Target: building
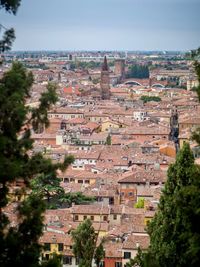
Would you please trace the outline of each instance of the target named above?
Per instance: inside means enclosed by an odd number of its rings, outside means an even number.
[[[119,80],[121,81],[124,80],[125,76],[125,60],[123,59],[119,59],[115,60],[115,67],[114,72],[116,76],[119,76]]]
[[[101,83],[100,81],[101,91],[102,99],[105,100],[110,99],[110,84],[109,71],[107,61],[106,55],[104,58],[103,66],[102,64],[101,77]]]

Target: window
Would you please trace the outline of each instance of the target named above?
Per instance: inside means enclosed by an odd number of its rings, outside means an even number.
[[[70,256],[65,256],[64,254],[63,259],[63,264],[65,264],[72,265],[72,257]]]
[[[83,217],[85,221],[87,218],[87,216],[85,215]]]
[[[115,262],[115,267],[122,267],[122,262]]]
[[[129,192],[128,194],[129,196],[133,196],[133,192]]]
[[[112,205],[114,204],[114,199],[115,198],[111,197],[109,199],[109,204]]]
[[[79,185],[80,184],[83,184],[83,180],[78,180]]]
[[[124,252],[124,259],[130,259],[131,257],[131,252]]]
[[[107,216],[105,216],[107,215],[103,216],[103,221],[107,221]]]
[[[58,243],[58,251],[63,251],[63,243]]]
[[[74,218],[75,221],[78,221],[79,218],[78,215],[75,215]]]
[[[92,221],[94,220],[94,216],[92,216],[90,217]]]
[[[44,243],[44,250],[49,251],[50,251],[50,243]]]
[[[117,220],[117,215],[115,213],[113,216],[114,221],[115,220]]]
[[[69,183],[69,178],[64,178],[64,183]]]

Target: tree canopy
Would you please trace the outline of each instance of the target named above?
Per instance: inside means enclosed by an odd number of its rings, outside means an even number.
[[[141,100],[145,103],[152,101],[159,102],[161,101],[161,98],[156,96],[146,96],[144,95],[140,97],[140,101]]]
[[[90,219],[86,219],[83,223],[79,224],[78,228],[76,230],[72,231],[72,238],[74,243],[73,248],[74,255],[79,259],[80,263],[79,262],[79,267],[91,267],[93,258],[94,258],[95,261],[97,266],[98,267],[100,262],[104,257],[104,252],[102,242],[97,247],[97,242],[98,234],[96,234],[94,228]]]
[[[176,162],[169,167],[168,172],[168,178],[166,182],[165,187],[161,196],[157,213],[148,226],[148,232],[150,236],[150,246],[148,252],[144,254],[144,258],[141,262],[140,266],[184,267],[190,266],[195,267],[200,266],[200,231],[199,227],[200,219],[200,170],[199,166],[195,165],[193,154],[189,147],[189,144],[185,143],[177,155]],[[144,259],[148,258],[152,259],[146,262],[147,265],[144,265]]]
[[[40,105],[36,108],[32,108],[26,105],[26,100],[29,96],[30,89],[33,82],[33,77],[31,73],[26,71],[22,64],[14,62],[12,67],[8,72],[4,73],[3,77],[0,81],[0,104],[1,108],[0,117],[0,206],[0,266],[29,266],[33,267],[42,266],[39,260],[40,257],[41,247],[37,241],[42,234],[43,226],[43,213],[45,210],[45,204],[40,195],[32,194],[22,202],[18,204],[16,209],[17,223],[13,226],[4,212],[4,210],[9,202],[8,194],[10,186],[19,179],[24,182],[26,195],[26,188],[29,188],[31,180],[39,175],[45,176],[49,174],[55,174],[58,169],[64,170],[68,166],[69,158],[66,157],[63,163],[53,164],[39,153],[31,154],[30,151],[33,146],[33,139],[31,139],[31,130],[36,129],[42,125],[48,126],[48,120],[47,111],[49,107],[57,102],[56,89],[55,85],[51,84],[47,87],[47,91],[43,93],[40,98]]]
[[[149,78],[149,70],[148,66],[144,65],[145,66],[141,65],[135,64],[130,67],[129,68],[128,75],[127,73],[127,78]]]
[[[0,9],[4,9],[8,12],[15,14],[16,14],[17,11],[19,6],[20,6],[21,0],[0,0]]]

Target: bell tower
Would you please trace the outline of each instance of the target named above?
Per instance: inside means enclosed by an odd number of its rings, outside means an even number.
[[[106,55],[104,58],[104,61],[102,65],[101,74],[101,82],[100,84],[101,88],[101,92],[102,98],[103,100],[110,99],[110,86],[109,71],[107,61]]]

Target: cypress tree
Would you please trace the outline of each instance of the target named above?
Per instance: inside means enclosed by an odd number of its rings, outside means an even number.
[[[169,167],[168,172],[168,178],[162,195],[160,201],[158,211],[152,221],[149,225],[148,230],[151,242],[150,243],[149,253],[154,257],[156,264],[163,267],[175,267],[200,266],[200,231],[199,227],[200,221],[200,172],[199,167],[194,164],[194,158],[188,144],[186,142],[177,155],[176,162]]]

